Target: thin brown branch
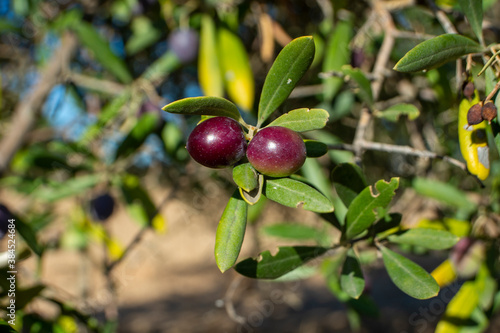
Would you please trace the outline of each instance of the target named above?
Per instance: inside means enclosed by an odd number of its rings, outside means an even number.
[[[35,123],[40,107],[48,94],[55,85],[60,82],[61,74],[68,65],[71,57],[77,45],[76,39],[71,33],[67,32],[62,36],[60,47],[55,51],[53,56],[45,69],[43,69],[38,82],[30,93],[17,104],[8,130],[4,135],[0,143],[0,173],[6,170],[12,158],[16,152],[21,146],[26,138],[28,133]]]

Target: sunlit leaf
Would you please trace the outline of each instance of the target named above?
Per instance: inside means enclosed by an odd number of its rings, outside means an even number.
[[[456,34],[444,34],[425,41],[419,44],[405,54],[394,67],[394,70],[402,72],[415,72],[435,68],[440,66],[447,62],[454,60],[462,56],[472,53],[479,53],[484,50],[478,43],[464,36]]]
[[[263,233],[267,235],[286,239],[301,240],[318,240],[322,235],[322,231],[316,228],[299,224],[295,224],[286,223],[282,224],[276,224],[264,226],[260,229]]]
[[[268,125],[269,126],[279,126],[288,128],[293,130],[297,132],[302,132],[314,130],[323,128],[328,121],[329,116],[328,112],[322,109],[314,109],[302,108],[300,109],[293,110],[282,115]]]
[[[209,15],[203,15],[201,19],[200,39],[198,63],[198,74],[200,86],[206,96],[212,96],[221,97],[224,95],[223,88],[224,85],[219,61],[217,53],[216,33],[214,21]]]
[[[251,111],[254,103],[254,82],[253,75],[249,60],[244,46],[240,38],[230,31],[224,28],[220,28],[218,32],[218,53],[224,81],[229,98],[244,110]]]
[[[236,184],[243,189],[248,192],[254,190],[258,185],[258,177],[257,173],[253,167],[248,163],[244,163],[239,165],[238,165],[233,168],[233,179]]]
[[[247,218],[247,205],[240,196],[240,195],[237,189],[230,199],[222,215],[217,228],[215,246],[215,257],[217,265],[222,272],[224,272],[231,268],[237,260],[241,247],[245,233]]]
[[[63,183],[57,183],[48,184],[38,187],[32,194],[32,196],[41,200],[50,202],[59,200],[63,198],[79,194],[88,189],[94,186],[102,181],[102,175],[98,174],[91,174],[87,175],[84,175],[73,178],[67,180]]]
[[[419,265],[399,254],[392,251],[385,247],[379,246],[380,250],[382,253],[383,261],[387,271],[391,279],[398,288],[410,296],[419,299],[427,299],[436,296],[440,290],[439,286],[432,276]]]
[[[277,57],[267,75],[263,86],[258,109],[258,120],[257,127],[260,127],[263,123],[288,97],[298,82],[303,76],[312,62],[315,50],[314,46],[314,42],[311,36],[307,36],[297,38],[284,47]]]
[[[328,249],[321,247],[296,246],[294,247],[280,247],[275,255],[273,255],[268,251],[261,253],[257,259],[249,258],[240,262],[235,266],[235,270],[239,273],[250,278],[267,279],[275,279],[301,266],[307,262],[325,253]]]
[[[297,207],[302,206],[303,209],[321,213],[327,212],[331,212],[335,209],[329,199],[315,189],[299,181],[288,178],[277,178],[275,179],[266,179],[264,187],[264,195],[269,199],[289,207]]]

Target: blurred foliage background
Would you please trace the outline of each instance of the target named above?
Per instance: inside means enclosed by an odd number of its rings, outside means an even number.
[[[474,36],[456,1],[371,1],[317,0],[297,1],[193,0],[189,1],[157,0],[0,0],[0,194],[2,223],[14,216],[17,229],[17,330],[25,332],[129,332],[287,331],[322,332],[337,331],[431,332],[451,297],[435,303],[414,301],[387,286],[387,277],[377,270],[377,258],[364,258],[373,267],[371,291],[376,304],[339,304],[334,286],[325,301],[324,280],[298,283],[310,273],[282,285],[244,281],[228,272],[222,277],[215,267],[211,249],[216,223],[234,187],[230,173],[206,170],[190,160],[184,147],[187,136],[200,119],[161,112],[161,107],[180,98],[208,95],[225,97],[237,104],[247,121],[255,123],[258,98],[267,72],[280,49],[297,36],[314,35],[316,53],[313,65],[277,114],[301,107],[320,107],[331,113],[327,128],[304,135],[331,145],[351,144],[362,125],[366,141],[409,147],[462,161],[457,138],[458,110],[463,75],[453,62],[417,75],[394,72],[393,65],[410,49],[425,39],[448,32],[438,16],[443,15],[464,35]],[[436,222],[457,228],[468,222],[462,235],[470,236],[469,222],[481,233],[465,249],[498,262],[498,253],[483,251],[499,236],[500,163],[491,135],[491,176],[481,184],[463,169],[440,158],[426,159],[413,155],[369,148],[332,150],[320,159],[307,162],[300,173],[334,201],[337,215],[346,213],[332,189],[329,174],[338,163],[359,162],[369,182],[401,176],[401,187],[391,210],[402,212],[404,225]],[[253,256],[267,244],[284,244],[292,238],[320,243],[332,235],[316,234],[273,238],[273,229],[260,227],[283,221],[319,226],[326,222],[316,215],[263,202],[250,211],[251,228],[246,253]],[[363,119],[367,87],[339,72],[345,64],[362,70],[370,82],[375,110],[385,110],[398,103],[412,104],[418,111],[396,119],[374,115],[367,124]],[[487,45],[498,41],[500,8],[496,1],[485,0],[484,37]],[[431,271],[449,255],[401,247]],[[145,256],[155,257],[144,276],[127,281],[131,260],[144,261]],[[153,269],[163,260],[185,270],[171,273]],[[6,303],[6,268],[1,269],[2,309]],[[492,89],[481,79],[476,79],[476,88],[485,96]],[[500,298],[495,286],[490,293],[496,297],[489,315],[494,319]],[[266,303],[277,289],[279,295],[269,308],[256,307]],[[478,329],[495,331],[495,320],[487,321]],[[207,283],[206,289],[193,288],[193,295],[183,295],[190,286]],[[135,287],[152,301],[131,296]],[[195,276],[199,279],[183,286],[176,281]],[[465,271],[478,272],[472,257]],[[479,60],[470,71],[477,74],[482,66]],[[158,284],[171,284],[175,290],[158,288]],[[68,281],[56,277],[72,271]],[[148,292],[134,285],[151,285]],[[430,309],[431,315],[422,315],[421,308]],[[204,319],[196,326],[193,321],[201,315]],[[8,248],[4,237],[2,251]],[[392,45],[386,45],[390,33]]]

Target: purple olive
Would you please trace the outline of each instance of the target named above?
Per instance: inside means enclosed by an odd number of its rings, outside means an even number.
[[[108,219],[112,215],[115,204],[115,200],[109,193],[105,193],[100,195],[93,198],[90,202],[90,213],[93,219],[97,221],[104,221]]]
[[[245,138],[244,132],[240,124],[236,121],[227,117],[215,117],[206,120],[196,126],[188,138],[186,147],[188,152],[194,160],[203,165],[210,168],[224,168],[235,164],[245,155],[247,144]]]
[[[2,204],[0,204],[0,239],[1,239],[7,234],[8,230],[9,221],[8,220],[13,218],[12,214],[11,213],[7,207]]]
[[[196,58],[198,51],[198,46],[199,40],[198,35],[196,31],[191,29],[179,29],[171,32],[168,39],[169,48],[175,53],[182,63],[188,63],[192,61]]]
[[[292,130],[284,127],[274,126],[267,127],[259,131],[250,142],[247,151],[247,157],[252,166],[262,174],[274,177],[281,177],[288,176],[300,169],[304,163],[306,158],[306,148],[304,143],[299,134]]]

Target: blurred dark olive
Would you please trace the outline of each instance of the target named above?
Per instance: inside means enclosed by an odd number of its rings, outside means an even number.
[[[198,35],[196,31],[192,29],[179,29],[171,32],[168,38],[169,47],[178,57],[182,63],[188,63],[192,61],[196,58],[198,51],[198,46],[199,40]]]
[[[104,221],[108,219],[112,214],[114,209],[115,201],[113,197],[108,193],[104,193],[92,199],[89,206],[90,213],[92,218],[97,221]]]
[[[356,48],[353,51],[352,49],[351,58],[351,65],[353,68],[357,68],[361,67],[365,60],[365,54],[363,50],[364,49]]]
[[[8,224],[9,224],[8,220],[13,218],[13,217],[11,213],[7,207],[2,204],[0,204],[0,239],[4,238],[4,237],[8,231]]]

